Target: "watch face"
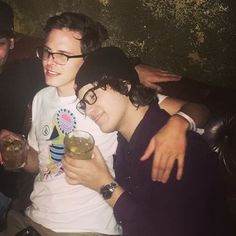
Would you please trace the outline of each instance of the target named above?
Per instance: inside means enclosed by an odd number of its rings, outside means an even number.
[[[104,188],[102,192],[103,197],[104,199],[108,199],[111,198],[113,192],[112,192],[108,186],[104,186]]]
[[[107,199],[111,198],[112,194],[113,194],[114,190],[118,185],[114,180],[112,183],[106,185],[101,188],[100,192],[105,200],[107,200]]]
[[[112,193],[112,192],[108,185],[106,185],[101,188],[101,193],[104,199],[109,199],[111,197]]]

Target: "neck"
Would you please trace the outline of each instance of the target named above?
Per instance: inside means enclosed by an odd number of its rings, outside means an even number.
[[[124,137],[129,142],[134,132],[141,121],[145,115],[149,107],[150,106],[140,106],[137,110],[136,106],[135,108],[131,102],[127,110],[126,109],[126,113],[122,120],[122,121],[118,130]]]
[[[61,97],[67,97],[75,95],[74,86],[74,82],[74,81],[67,84],[56,88],[57,90],[58,95]]]

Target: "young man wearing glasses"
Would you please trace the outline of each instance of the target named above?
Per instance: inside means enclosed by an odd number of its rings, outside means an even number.
[[[23,217],[12,212],[9,213],[7,235],[12,235],[24,226],[33,225],[43,236],[52,235],[81,235],[86,232],[89,235],[114,235],[119,234],[119,229],[113,215],[113,211],[102,198],[99,194],[85,187],[68,183],[61,162],[64,152],[64,148],[63,141],[65,134],[69,133],[75,129],[82,129],[91,133],[94,137],[107,162],[108,167],[111,173],[113,173],[112,156],[116,150],[117,138],[115,133],[108,134],[104,134],[92,120],[81,115],[76,109],[76,97],[74,91],[76,74],[84,61],[82,56],[99,48],[104,38],[102,37],[104,29],[99,26],[88,17],[82,14],[72,13],[63,13],[49,19],[45,28],[46,36],[44,47],[37,50],[38,57],[42,59],[44,71],[45,80],[48,87],[40,91],[34,98],[32,110],[32,127],[28,137],[29,149],[24,169],[31,172],[39,172],[35,180],[34,189],[31,195],[32,205],[26,209],[26,213],[27,217]],[[14,134],[6,132],[1,134],[1,139]],[[183,122],[184,129],[188,128],[188,122]],[[16,221],[16,217],[21,224],[20,228]]]
[[[170,115],[158,106],[155,90],[145,87],[140,84],[137,73],[130,64],[128,59],[120,49],[113,47],[99,49],[89,54],[77,75],[78,92],[77,93],[80,100],[77,105],[79,112],[93,119],[103,132],[111,133],[118,130],[118,145],[114,159],[115,179],[110,173],[98,149],[94,149],[94,158],[85,161],[77,160],[67,156],[63,159],[63,166],[68,182],[72,184],[82,184],[100,193],[107,202],[113,208],[116,219],[123,229],[123,235],[130,236],[154,236],[158,235],[165,236],[214,236],[233,235],[228,226],[225,216],[220,182],[218,181],[219,175],[217,168],[217,158],[209,149],[208,145],[203,141],[199,135],[193,132],[187,132],[187,145],[185,166],[183,176],[179,182],[175,180],[176,165],[172,172],[170,178],[166,184],[151,181],[149,174],[151,170],[152,163],[151,159],[141,163],[139,159],[153,135],[165,125]]]

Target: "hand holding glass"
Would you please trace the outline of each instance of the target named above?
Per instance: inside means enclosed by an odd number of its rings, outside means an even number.
[[[92,158],[92,153],[94,146],[95,142],[93,137],[90,133],[80,130],[76,130],[78,131],[74,131],[65,136],[64,143],[65,154],[73,158],[83,160],[87,160]]]
[[[12,170],[20,168],[25,162],[27,154],[27,141],[23,139],[24,140],[11,139],[7,139],[9,140],[2,141],[1,144],[1,154],[3,162],[5,169]]]

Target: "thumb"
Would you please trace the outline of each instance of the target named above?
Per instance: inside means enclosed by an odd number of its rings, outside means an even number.
[[[0,165],[3,165],[2,154],[1,156],[2,144],[3,144],[1,140],[0,141]]]
[[[154,151],[155,147],[155,142],[154,138],[152,138],[148,145],[148,146],[145,151],[143,155],[140,159],[142,161],[147,160],[151,155]]]
[[[3,163],[2,157],[0,152],[0,165],[3,165],[4,161]]]
[[[103,157],[103,156],[100,151],[96,146],[94,149],[94,160],[95,164],[100,170],[100,172],[107,173],[109,173],[110,175],[109,169]]]
[[[97,146],[94,146],[94,150],[93,151],[94,157],[96,160],[100,162],[104,162],[104,158],[103,158],[102,154]]]

